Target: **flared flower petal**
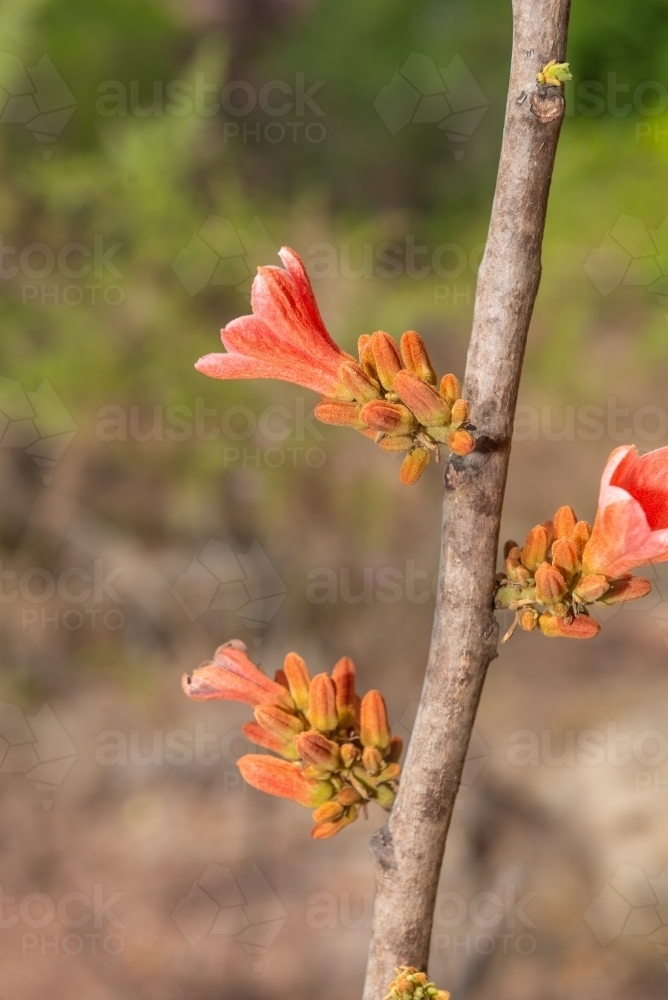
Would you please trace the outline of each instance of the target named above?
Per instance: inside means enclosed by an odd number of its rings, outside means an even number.
[[[592,574],[602,574],[611,579],[622,577],[635,568],[668,559],[668,448],[662,448],[639,457],[635,446],[624,446],[613,450],[602,475],[598,509],[591,537],[585,546],[582,559],[585,572]]]

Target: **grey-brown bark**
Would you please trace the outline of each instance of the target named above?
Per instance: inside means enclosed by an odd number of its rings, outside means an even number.
[[[513,51],[500,164],[486,248],[479,275],[463,394],[471,403],[472,420],[477,429],[477,450],[465,458],[452,457],[446,468],[440,573],[431,646],[422,696],[396,802],[388,825],[374,836],[371,848],[375,859],[377,884],[372,941],[363,1000],[383,1000],[396,965],[409,964],[426,970],[436,893],[446,838],[487,667],[496,652],[498,629],[492,607],[499,529],[516,402],[527,333],[540,278],[540,257],[549,189],[564,108],[562,93],[554,87],[544,92],[536,83],[536,75],[551,59],[564,60],[570,0],[513,0]]]

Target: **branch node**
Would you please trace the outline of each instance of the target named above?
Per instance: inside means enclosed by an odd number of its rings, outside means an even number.
[[[562,117],[565,110],[565,102],[562,93],[551,87],[551,92],[543,91],[533,92],[530,97],[530,107],[531,111],[541,124],[548,124]]]

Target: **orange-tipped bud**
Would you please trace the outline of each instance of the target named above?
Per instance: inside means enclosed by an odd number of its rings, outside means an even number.
[[[427,351],[425,343],[417,332],[411,330],[404,333],[401,339],[401,354],[405,368],[414,373],[425,382],[435,385],[436,381],[436,376]]]
[[[600,600],[599,603],[606,605],[612,605],[645,597],[651,590],[652,584],[649,579],[641,577],[632,577],[630,578],[611,582],[609,589]]]
[[[409,435],[393,435],[382,438],[379,443],[381,449],[389,453],[398,453],[408,451],[414,447],[415,441],[413,437]]]
[[[572,508],[568,506],[562,506],[556,513],[554,519],[554,539],[566,538],[572,540],[574,530],[577,520],[576,516]]]
[[[582,577],[573,592],[574,599],[582,603],[590,603],[598,600],[610,589],[610,585],[605,576],[597,574],[590,574]]]
[[[380,392],[377,386],[373,384],[360,365],[351,360],[345,360],[338,369],[339,380],[358,402],[363,403],[380,397]]]
[[[360,416],[364,424],[375,430],[388,434],[409,434],[418,427],[417,422],[409,409],[401,404],[388,402],[383,400],[372,400],[364,405],[361,410]]]
[[[352,786],[345,786],[336,794],[336,799],[344,806],[349,806],[357,803],[361,801],[361,796]]]
[[[416,447],[406,455],[400,469],[400,480],[403,485],[411,485],[417,482],[430,461],[430,453],[428,449],[421,447]]]
[[[538,613],[532,608],[526,608],[519,614],[519,623],[522,629],[526,631],[531,631],[535,629],[538,621]]]
[[[389,747],[389,751],[387,755],[388,760],[395,763],[399,761],[403,750],[403,740],[398,736],[392,736]]]
[[[332,678],[324,672],[315,676],[311,682],[308,715],[309,720],[313,728],[323,733],[333,732],[338,726],[338,716],[336,706],[336,689]]]
[[[548,521],[542,522],[542,526],[546,529],[548,538],[548,548],[552,545],[554,538],[554,525],[552,520],[546,520]]]
[[[451,421],[453,426],[467,423],[469,419],[469,404],[466,400],[458,399],[452,404],[451,411]]]
[[[520,558],[521,554],[521,549],[517,545],[517,543],[513,540],[509,540],[505,542],[503,551],[504,557],[504,561],[514,549],[517,549],[516,558]]]
[[[357,810],[353,806],[339,819],[334,821],[316,824],[311,831],[311,837],[314,839],[327,839],[335,835],[346,826],[353,822],[357,817]]]
[[[367,334],[363,334],[358,337],[358,352],[360,359],[365,349],[371,344],[371,335]]]
[[[270,734],[283,741],[289,741],[304,730],[304,725],[299,718],[273,705],[260,705],[255,710],[255,717],[258,724]]]
[[[360,365],[366,374],[374,381],[378,381],[378,377],[372,345],[372,338],[368,335],[362,335],[358,341],[359,361]]]
[[[296,652],[291,652],[286,655],[284,662],[284,671],[291,694],[297,708],[303,712],[307,711],[309,704],[310,676],[306,663]]]
[[[352,744],[347,743],[342,745],[340,749],[341,756],[344,767],[349,768],[360,758],[360,751]]]
[[[379,773],[383,765],[383,756],[377,748],[372,746],[368,746],[363,749],[362,760],[365,768],[371,775],[375,775]]]
[[[334,800],[330,800],[319,807],[313,813],[313,820],[317,823],[324,823],[334,821],[340,818],[344,812],[344,806],[338,801]]]
[[[452,452],[460,456],[464,456],[475,450],[475,440],[469,432],[461,428],[454,431],[447,439],[447,444]]]
[[[535,572],[540,565],[546,560],[548,548],[548,537],[546,529],[543,525],[537,525],[528,532],[521,554],[521,560],[524,566],[531,572]]]
[[[372,347],[375,364],[379,380],[384,389],[389,391],[393,389],[394,377],[403,367],[396,343],[385,331],[378,331],[372,335]]]
[[[379,691],[371,690],[362,698],[360,718],[360,739],[364,747],[375,747],[383,751],[389,746],[391,736],[385,703],[382,695]]]
[[[376,803],[382,808],[388,811],[390,810],[394,802],[396,795],[396,793],[390,784],[380,784],[376,790],[374,796]]]
[[[528,569],[516,558],[509,556],[504,563],[504,568],[507,578],[511,581],[524,586],[528,583],[531,576],[530,570]]]
[[[417,375],[410,371],[403,370],[396,375],[394,382],[394,390],[403,402],[424,426],[444,426],[450,423],[451,414],[450,407],[434,389]]]
[[[355,685],[356,671],[354,663],[350,657],[342,657],[333,668],[332,675],[336,691],[336,705],[339,725],[343,727],[350,727],[355,723],[356,706]]]
[[[242,731],[247,738],[253,743],[278,754],[288,760],[297,760],[299,756],[292,740],[287,742],[272,735],[256,722],[248,722],[242,726]]]
[[[566,594],[568,589],[565,581],[560,572],[547,562],[543,562],[536,571],[535,576],[536,586],[535,590],[536,600],[541,604],[547,605],[558,602]]]
[[[461,397],[461,390],[459,380],[452,374],[445,374],[441,380],[440,385],[440,394],[445,400],[451,408],[457,400]]]
[[[393,781],[399,778],[402,769],[398,763],[388,763],[382,770],[382,772],[377,779],[378,783]]]
[[[585,521],[578,521],[575,525],[573,530],[572,537],[578,555],[578,559],[581,559],[585,547],[591,536],[592,530],[591,525]]]
[[[600,627],[596,621],[583,614],[574,617],[571,621],[548,614],[542,614],[538,620],[538,626],[542,634],[551,637],[563,637],[579,639],[586,639],[595,637],[600,632]]]
[[[326,738],[322,733],[311,730],[296,737],[295,744],[301,759],[307,764],[319,769],[327,771],[334,771],[338,769],[341,761],[338,744]]]
[[[562,537],[554,541],[552,549],[552,564],[562,575],[567,580],[571,580],[579,568],[579,561],[576,547],[574,542],[569,539]]]
[[[334,788],[329,782],[305,777],[299,765],[265,755],[248,754],[239,758],[238,765],[244,780],[253,787],[272,795],[293,800],[308,808],[314,809],[334,796]]]
[[[331,401],[317,403],[314,410],[315,417],[324,424],[350,427],[359,430],[366,426],[360,416],[361,407],[359,403],[353,402]]]
[[[280,685],[257,672],[263,679],[262,684],[241,676],[215,663],[205,663],[190,674],[182,677],[182,688],[188,697],[198,701],[218,699],[242,701],[254,708],[260,705],[279,705],[289,709],[294,707],[289,693]]]

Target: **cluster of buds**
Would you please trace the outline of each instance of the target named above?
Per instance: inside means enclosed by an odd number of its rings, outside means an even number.
[[[247,702],[254,709],[255,719],[242,728],[249,741],[277,755],[249,754],[239,758],[238,765],[245,780],[259,790],[297,802],[313,811],[313,838],[326,839],[354,821],[370,800],[389,811],[395,798],[400,771],[401,739],[391,735],[384,699],[379,691],[370,691],[360,700],[355,691],[355,665],[349,657],[340,658],[330,675],[323,672],[311,678],[304,660],[297,653],[289,653],[272,681],[246,655],[246,646],[236,639],[217,648],[212,659],[182,679],[184,692],[195,700],[224,699]]]
[[[395,970],[396,974],[395,978],[389,987],[389,991],[384,1000],[450,1000],[450,993],[444,990],[437,989],[434,983],[428,981],[426,974],[410,966],[403,966]]]
[[[436,389],[437,378],[422,338],[414,331],[404,332],[398,348],[392,337],[382,331],[361,336],[358,343],[359,363],[347,356],[338,369],[338,378],[352,400],[324,399],[315,409],[316,418],[325,423],[351,427],[376,441],[383,450],[390,453],[406,453],[400,472],[401,482],[407,486],[417,481],[433,455],[438,462],[440,445],[446,445],[454,454],[465,455],[474,450],[475,442],[468,429],[469,405],[461,396],[459,380],[452,374],[445,375]]]
[[[495,596],[495,607],[516,610],[515,620],[502,641],[507,641],[518,625],[528,632],[537,628],[548,637],[594,638],[600,630],[598,623],[589,616],[588,605],[609,606],[644,597],[652,588],[648,579],[627,574],[613,577],[592,570],[589,565],[591,548],[587,548],[593,530],[587,522],[577,520],[572,508],[564,506],[557,511],[553,522],[546,522],[532,528],[521,548],[513,541],[506,542],[504,571],[497,576],[498,585]]]

